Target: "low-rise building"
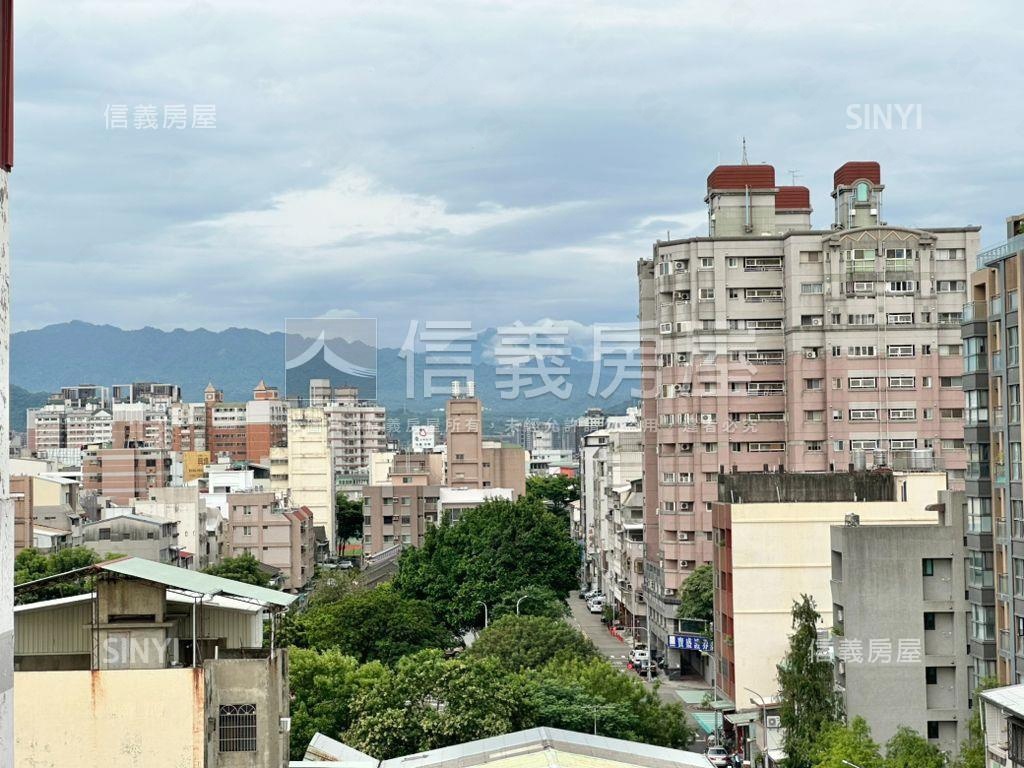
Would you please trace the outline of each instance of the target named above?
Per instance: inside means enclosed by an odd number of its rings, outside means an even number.
[[[778,692],[777,666],[788,650],[792,607],[804,594],[813,598],[821,618],[823,632],[833,627],[831,527],[843,524],[849,515],[856,515],[860,524],[892,526],[935,525],[939,516],[933,507],[940,491],[946,488],[946,473],[922,473],[894,475],[890,472],[858,472],[850,473],[732,473],[719,477],[719,498],[732,500],[713,503],[714,569],[714,659],[716,663],[715,687],[732,703],[751,689],[767,699]],[[679,641],[667,645],[671,664],[677,663]]]
[[[837,690],[842,694],[847,718],[861,717],[868,721],[875,741],[885,744],[901,726],[911,727],[944,751],[954,755],[968,732],[970,698],[966,585],[967,562],[964,544],[965,492],[944,490],[934,508],[939,520],[933,525],[861,525],[859,518],[851,516],[844,525],[831,527],[832,609]]]
[[[104,510],[105,515],[101,520],[85,523],[82,528],[83,538],[82,545],[93,550],[101,557],[113,553],[181,567],[189,567],[192,553],[184,552],[178,542],[177,522],[135,514],[122,508]]]
[[[16,587],[15,630],[14,714],[15,768],[105,768],[130,762],[150,768],[177,768],[184,765],[211,768],[287,768],[289,697],[286,652],[262,641],[264,620],[277,624],[280,612],[296,599],[292,595],[139,559],[125,558],[95,565],[84,574],[94,579],[94,593],[26,605],[40,590],[83,577],[82,573],[63,574]]]
[[[225,557],[234,557],[244,554],[250,554],[262,563],[275,568],[282,574],[282,588],[292,591],[301,590],[313,576],[316,551],[316,545],[312,513],[304,507],[290,509],[272,492],[228,493],[223,553]]]

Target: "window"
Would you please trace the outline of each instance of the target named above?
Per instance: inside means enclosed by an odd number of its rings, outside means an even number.
[[[874,377],[851,377],[848,381],[848,387],[851,389],[876,389],[877,385],[877,379]]]
[[[849,257],[851,261],[875,261],[876,251],[872,249],[857,249],[849,252]]]
[[[938,671],[937,667],[931,666],[926,666],[925,671],[926,685],[936,685],[938,682]]]
[[[843,417],[842,416],[842,411],[837,409],[832,409],[832,421],[841,421]]]
[[[912,450],[916,448],[916,439],[911,438],[907,439],[890,439],[890,449],[895,450]]]
[[[853,292],[856,293],[872,293],[874,290],[874,283],[866,281],[855,281],[852,286]]]
[[[941,325],[960,325],[962,314],[961,312],[938,312],[938,323]]]
[[[1019,384],[1007,385],[1007,399],[1009,415],[1009,422],[1012,424],[1018,424],[1021,420],[1021,411],[1020,388]],[[987,395],[982,389],[979,393],[983,392]],[[987,411],[986,413],[986,421],[987,419]]]
[[[850,325],[875,325],[875,315],[871,313],[866,314],[856,314],[848,315],[848,321]]]
[[[805,421],[810,422],[823,422],[823,411],[819,410],[805,410],[804,413]]]
[[[718,444],[713,442],[706,442],[702,444],[704,453],[713,453],[717,452]]]
[[[751,452],[781,452],[785,450],[785,442],[750,442],[747,449]]]
[[[832,346],[831,353],[832,357],[841,357],[842,353],[842,350],[840,346]]]
[[[916,289],[916,285],[915,281],[898,280],[896,281],[888,281],[886,288],[886,292],[892,294],[910,294],[914,293]]]
[[[926,558],[922,560],[922,575],[928,577],[934,576],[934,560],[931,558]]]
[[[949,357],[962,356],[962,345],[958,344],[944,344],[939,346],[939,355]]]
[[[844,450],[844,440],[833,440],[833,451],[840,452]]]
[[[745,302],[781,302],[783,297],[781,288],[747,288],[744,293]]]
[[[819,326],[823,325],[823,317],[820,315],[801,315],[801,326]]]
[[[219,752],[253,752],[257,751],[256,714],[256,704],[233,704],[219,706],[218,728]]]
[[[819,282],[815,283],[801,283],[801,294],[823,294],[823,284]]]
[[[823,379],[819,378],[806,378],[804,381],[804,386],[806,390],[813,391],[819,391],[823,389]]]
[[[869,185],[865,182],[860,182],[856,185],[855,192],[855,198],[856,202],[869,202]]]
[[[833,391],[834,390],[840,390],[842,387],[842,379],[837,377],[833,377],[831,381]]]
[[[729,257],[731,258],[727,258],[727,267],[731,269],[739,267],[739,259],[734,257]]]
[[[936,614],[933,612],[924,612],[924,629],[927,631],[934,631],[936,628]]]
[[[889,421],[911,421],[916,420],[916,409],[910,408],[898,408],[894,409],[889,409]]]
[[[885,259],[892,261],[898,261],[913,259],[913,250],[900,248],[891,248],[889,249],[885,249]]]
[[[965,446],[964,439],[962,438],[944,438],[940,440],[940,445],[943,450],[963,450]]]
[[[849,417],[851,421],[877,421],[878,417],[877,409],[851,409],[849,413]]]
[[[714,261],[713,257],[700,257],[700,269],[713,269],[714,265]]]
[[[713,300],[715,297],[715,288],[700,288],[699,291],[699,300]]]
[[[915,349],[914,345],[888,345],[887,350],[887,356],[891,358],[900,357],[914,357]]]
[[[956,419],[958,420],[963,418],[963,408],[940,408],[940,418],[948,420]]]
[[[961,280],[937,280],[936,290],[940,293],[949,292],[964,292],[966,289],[966,282]]]
[[[1006,328],[1007,361],[1007,365],[1016,365],[1019,361],[1019,329],[1016,325],[1012,325]]]
[[[915,377],[909,376],[892,376],[888,378],[888,387],[891,389],[915,389]]]
[[[806,441],[806,448],[807,452],[811,452],[820,453],[823,449],[823,445],[822,441]]]
[[[848,357],[872,357],[876,356],[877,350],[875,346],[871,345],[856,345],[848,347]]]

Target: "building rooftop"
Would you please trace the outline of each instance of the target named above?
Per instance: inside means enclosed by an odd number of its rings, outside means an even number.
[[[192,594],[213,597],[221,595],[252,601],[261,605],[287,607],[297,598],[293,595],[229,579],[138,558],[127,557],[101,563],[18,585],[14,588],[16,595],[32,591],[38,587],[100,573],[111,573],[150,582]]]
[[[981,697],[985,700],[1005,710],[1013,712],[1017,714],[1024,715],[1024,683],[1010,686],[987,690],[981,692]]]

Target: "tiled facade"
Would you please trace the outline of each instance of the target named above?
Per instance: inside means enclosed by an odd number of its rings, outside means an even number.
[[[811,229],[809,195],[805,188],[776,186],[772,166],[718,166],[708,178],[709,236],[655,243],[652,257],[638,264],[644,391],[644,469],[648,608],[655,634],[662,640],[673,631],[679,585],[695,567],[712,559],[710,504],[716,500],[718,473],[782,468],[806,472],[826,472],[884,463],[895,468],[946,469],[954,488],[964,482],[962,363],[959,321],[968,272],[978,248],[978,227],[914,229],[886,223],[882,210],[881,169],[876,163],[845,163],[834,175],[835,220],[830,230]]]

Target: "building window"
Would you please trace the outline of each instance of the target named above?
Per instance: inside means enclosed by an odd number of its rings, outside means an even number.
[[[233,704],[231,705],[220,705],[218,726],[219,746],[219,752],[253,752],[257,751],[256,712],[256,704]]]
[[[927,739],[939,739],[939,721],[929,720],[927,723]]]
[[[938,682],[938,668],[933,666],[926,666],[925,671],[926,685],[936,685]]]
[[[922,560],[922,576],[934,576],[934,560],[931,558],[926,558]]]
[[[924,612],[924,629],[927,631],[934,631],[936,628],[936,614],[933,612]]]
[[[801,293],[806,294],[823,294],[823,284],[819,282],[817,283],[801,283]]]
[[[865,182],[861,182],[856,185],[856,202],[868,202],[869,198],[869,185]]]
[[[699,291],[699,300],[713,300],[715,297],[715,289],[711,288],[700,288]]]

